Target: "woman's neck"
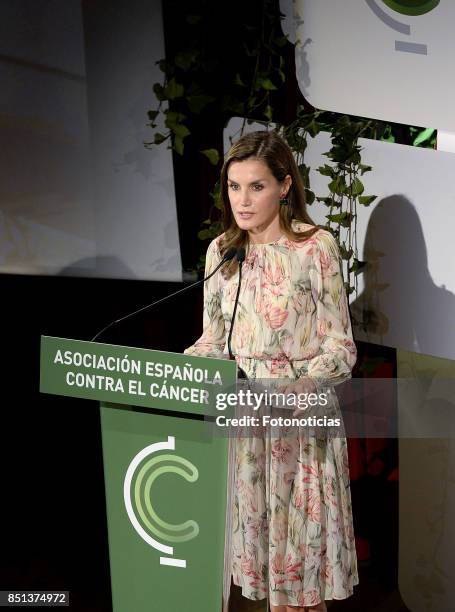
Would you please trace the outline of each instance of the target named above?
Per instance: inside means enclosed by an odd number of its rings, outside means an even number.
[[[284,234],[280,226],[278,215],[267,227],[263,228],[257,228],[248,231],[248,238],[250,243],[255,244],[265,244],[275,242]]]

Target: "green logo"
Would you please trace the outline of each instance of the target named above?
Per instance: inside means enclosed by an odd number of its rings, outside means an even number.
[[[429,12],[435,8],[439,4],[440,0],[382,0],[388,7],[397,12],[404,15],[419,16]]]
[[[198,524],[192,519],[179,524],[172,524],[164,520],[158,515],[153,506],[153,496],[152,485],[157,478],[166,473],[176,474],[190,482],[195,482],[198,478],[198,470],[191,462],[184,458],[173,454],[161,454],[146,461],[139,470],[133,486],[133,492],[134,505],[142,523],[151,535],[162,541],[172,543],[181,543],[192,539],[198,535],[199,531]]]
[[[167,555],[160,557],[160,564],[186,568],[186,559],[175,559],[173,544],[186,542],[198,536],[199,526],[197,522],[191,519],[177,524],[171,523],[165,520],[155,511],[153,485],[156,480],[168,474],[176,474],[188,482],[193,483],[199,479],[199,473],[195,465],[185,458],[175,454],[162,451],[175,451],[175,436],[168,436],[167,441],[154,443],[141,450],[133,459],[128,467],[124,481],[124,501],[128,516],[132,525],[143,540],[158,551]]]

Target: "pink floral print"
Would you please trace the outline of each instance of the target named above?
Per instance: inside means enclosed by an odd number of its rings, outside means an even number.
[[[232,574],[234,583],[242,588],[242,595],[254,601],[268,596],[272,605],[311,606],[324,600],[349,598],[358,582],[357,562],[353,528],[347,448],[345,437],[318,439],[296,427],[283,433],[237,436],[235,454],[235,488],[233,493]],[[232,337],[232,349],[238,363],[250,378],[261,379],[311,377],[319,389],[331,388],[329,395],[334,410],[340,409],[333,387],[349,378],[357,356],[353,338],[337,243],[329,231],[320,228],[307,242],[297,243],[284,236],[272,244],[250,244],[243,267],[240,297]],[[229,358],[226,342],[238,283],[238,273],[229,279],[217,273],[204,286],[203,335],[184,353],[222,358]],[[206,275],[220,262],[219,236],[209,244],[206,262]],[[294,228],[300,231],[310,228],[305,223],[293,221]]]

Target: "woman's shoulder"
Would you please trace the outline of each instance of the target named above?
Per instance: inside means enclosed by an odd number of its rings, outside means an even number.
[[[208,246],[207,251],[207,256],[215,257],[217,258],[221,258],[221,254],[220,253],[221,249],[221,245],[223,241],[225,235],[225,231],[223,233],[216,237],[212,239]]]
[[[336,240],[331,232],[323,226],[311,224],[301,221],[295,220],[295,218],[292,222],[292,227],[296,232],[303,233],[307,232],[310,230],[315,229],[314,233],[310,236],[307,240],[314,244],[317,243],[322,247],[331,245],[336,244]]]
[[[295,251],[298,255],[306,259],[308,258],[312,259],[316,257],[339,257],[339,247],[337,241],[332,233],[327,229],[321,226],[293,220],[292,225],[293,229],[300,233],[305,233],[315,228],[315,231],[303,240],[298,241],[294,240],[285,239],[285,244],[291,251]]]

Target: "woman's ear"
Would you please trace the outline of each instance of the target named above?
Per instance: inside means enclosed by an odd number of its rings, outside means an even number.
[[[284,180],[286,195],[287,195],[292,184],[292,179],[291,175],[287,174]]]

